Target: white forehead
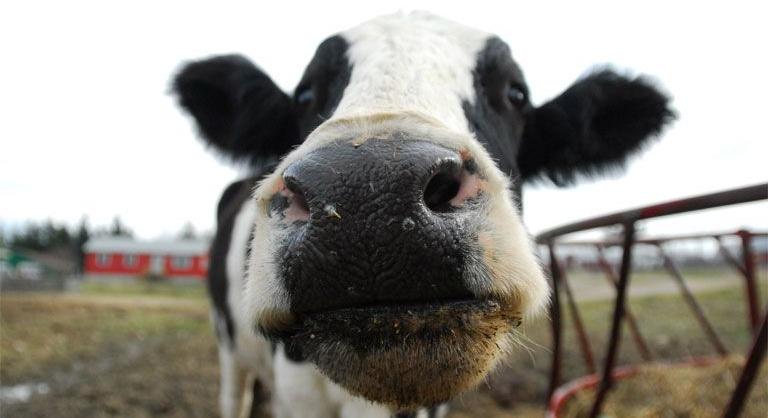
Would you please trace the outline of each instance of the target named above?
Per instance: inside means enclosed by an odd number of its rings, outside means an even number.
[[[469,129],[462,105],[466,101],[473,104],[475,100],[473,74],[478,54],[483,48],[490,35],[424,12],[414,12],[381,16],[340,34],[349,44],[348,57],[352,70],[350,81],[332,118],[345,118],[392,112],[411,112],[424,115],[438,121],[454,132],[468,133]]]

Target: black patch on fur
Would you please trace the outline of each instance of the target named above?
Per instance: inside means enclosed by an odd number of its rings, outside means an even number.
[[[184,66],[175,77],[172,84],[172,91],[177,95],[179,104],[193,116],[204,139],[219,151],[236,161],[245,161],[258,170],[261,166],[276,160],[301,142],[321,123],[332,115],[342,96],[351,76],[351,68],[346,54],[349,44],[340,36],[333,36],[321,43],[296,89],[297,94],[308,89],[312,90],[314,99],[306,103],[299,103],[296,96],[292,98],[279,89],[269,77],[246,58],[239,55],[223,55],[189,63]]]
[[[599,71],[580,80],[556,98],[537,108],[532,107],[527,100],[528,90],[521,71],[511,56],[508,46],[498,38],[489,39],[480,53],[473,73],[476,98],[474,105],[464,101],[463,107],[471,129],[496,161],[500,169],[512,179],[513,192],[520,197],[523,182],[545,176],[559,186],[573,183],[578,174],[600,174],[613,168],[622,168],[629,155],[638,151],[675,118],[674,113],[669,107],[669,98],[645,78],[627,78],[609,70]],[[526,93],[526,102],[515,106],[505,98],[505,87],[513,85]]]
[[[294,93],[294,102],[298,98],[296,95],[310,88],[313,93],[314,99],[308,103],[302,104],[296,102],[296,108],[299,115],[299,130],[302,141],[321,123],[330,118],[338,105],[349,82],[352,70],[347,56],[348,44],[345,39],[337,35],[328,38],[319,45],[313,58],[308,65]]]
[[[558,186],[572,185],[578,174],[592,175],[623,167],[628,156],[638,151],[648,144],[650,138],[659,135],[667,124],[674,120],[675,114],[669,107],[669,98],[648,80],[642,77],[632,78],[626,77],[609,70],[602,70],[580,79],[559,96],[537,108],[529,114],[518,161],[523,181],[545,176]]]
[[[259,178],[254,176],[233,183],[226,188],[220,199],[217,210],[217,226],[216,233],[212,242],[209,255],[209,267],[207,284],[210,297],[217,314],[224,318],[226,329],[226,335],[217,335],[221,341],[225,341],[233,348],[235,343],[235,330],[231,311],[227,299],[227,294],[229,283],[226,260],[230,245],[235,220],[243,204],[250,198],[252,190]],[[245,266],[242,266],[244,272]]]
[[[517,155],[525,120],[524,114],[531,109],[527,103],[521,107],[511,104],[505,97],[506,87],[512,85],[519,86],[527,91],[525,81],[522,72],[511,56],[509,46],[497,37],[488,39],[484,48],[478,55],[473,75],[476,98],[474,105],[465,100],[463,107],[471,130],[496,161],[499,168],[515,182],[518,176]]]
[[[172,88],[178,98],[179,104],[193,116],[204,139],[218,150],[235,160],[245,161],[258,166],[269,160],[283,155],[300,142],[297,117],[291,98],[279,89],[267,75],[241,55],[224,55],[186,64],[175,77]]]
[[[407,411],[403,412],[398,412],[393,415],[393,418],[416,418],[417,416],[417,412],[415,411]]]

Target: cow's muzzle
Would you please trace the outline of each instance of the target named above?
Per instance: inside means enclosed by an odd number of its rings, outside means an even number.
[[[290,296],[292,312],[300,314],[338,309],[462,300],[471,299],[470,282],[485,279],[483,270],[474,264],[479,255],[476,233],[482,206],[481,180],[471,157],[429,142],[371,139],[359,144],[343,141],[314,151],[288,166],[283,175],[284,186],[270,201],[270,216],[282,217],[286,235],[278,250],[281,277]]]
[[[492,281],[488,260],[494,253],[483,247],[480,235],[485,225],[489,197],[484,194],[485,180],[471,154],[423,141],[372,138],[362,142],[340,141],[311,151],[286,167],[281,182],[269,200],[268,212],[279,237],[275,254],[276,275],[287,291],[291,321],[279,329],[271,329],[292,352],[314,362],[326,375],[352,392],[369,399],[403,408],[436,404],[477,383],[500,355],[499,344],[522,319],[515,300],[477,293]]]

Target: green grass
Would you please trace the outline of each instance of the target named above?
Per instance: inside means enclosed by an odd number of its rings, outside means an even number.
[[[715,351],[682,298],[675,294],[630,298],[629,305],[637,320],[640,330],[656,360],[673,362],[695,356],[716,355]],[[539,403],[543,401],[547,387],[551,361],[551,326],[545,317],[538,321],[527,325],[524,333],[528,350],[520,348],[512,354],[506,368],[511,375],[526,376],[526,394],[515,401]],[[697,298],[705,313],[728,350],[735,354],[745,354],[751,342],[751,335],[748,327],[747,314],[743,288],[737,287],[699,293]],[[611,300],[578,303],[579,312],[586,329],[598,371],[601,369],[607,349],[608,337],[614,304]],[[563,321],[563,352],[562,382],[588,374],[578,343],[571,316],[564,300],[561,300]],[[637,364],[643,361],[624,323],[618,364]],[[765,302],[765,298],[761,299],[761,307]]]
[[[185,282],[181,283],[167,282],[153,282],[147,281],[143,282],[121,283],[101,283],[94,281],[85,281],[80,288],[80,293],[87,295],[131,296],[163,296],[183,298],[202,298],[206,297],[206,290],[204,282]]]
[[[639,329],[659,357],[666,358],[677,358],[689,355],[704,355],[714,352],[689,307],[681,296],[677,295],[658,296],[630,299],[629,306],[637,321]],[[743,290],[737,287],[698,294],[697,299],[714,328],[729,349],[743,351],[750,339],[747,323],[747,316]],[[591,340],[598,349],[605,345],[613,312],[614,302],[584,302],[581,308],[582,319],[587,326]],[[626,361],[640,360],[625,327],[623,342]],[[570,314],[566,314],[566,324],[570,324]],[[569,344],[575,336],[568,334]]]

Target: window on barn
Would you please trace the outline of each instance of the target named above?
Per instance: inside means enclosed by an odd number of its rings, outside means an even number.
[[[96,264],[99,266],[106,266],[110,264],[110,258],[111,260],[110,254],[104,253],[97,253],[96,256]]]
[[[127,254],[123,256],[123,266],[126,267],[131,268],[135,267],[138,263],[138,256],[134,254]]]
[[[191,257],[177,256],[174,256],[171,261],[173,269],[185,270],[191,268],[192,264],[192,260]]]

